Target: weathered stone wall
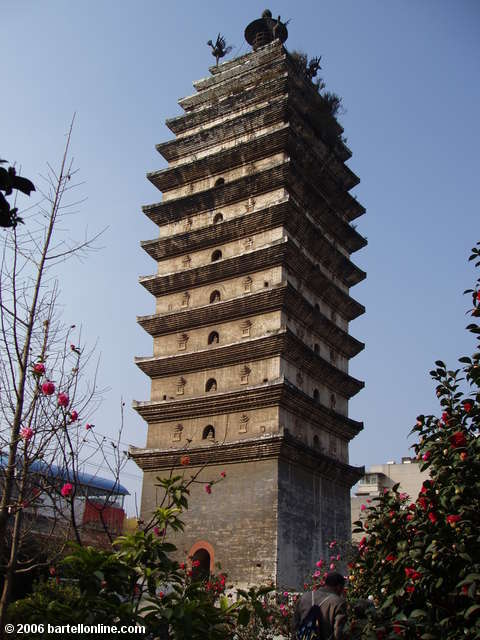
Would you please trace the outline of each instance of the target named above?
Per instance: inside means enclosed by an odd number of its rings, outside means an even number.
[[[323,405],[330,408],[334,408],[336,412],[346,416],[348,412],[348,401],[337,392],[334,391],[325,385],[320,378],[312,378],[310,375],[303,373],[299,367],[284,359],[282,359],[280,371],[280,375],[284,376],[304,392],[313,397],[316,389],[318,392],[318,402]]]
[[[172,539],[178,546],[177,560],[184,561],[193,545],[199,541],[207,541],[214,548],[214,562],[222,564],[222,569],[233,577],[237,586],[263,583],[275,579],[277,547],[276,533],[277,507],[277,462],[273,459],[220,466],[209,466],[202,471],[197,483],[192,486],[188,511],[184,513],[185,530],[183,534]],[[161,492],[157,496],[154,484],[155,478],[159,473],[146,472],[142,500],[142,513],[146,519],[161,497]],[[221,471],[226,471],[226,479],[213,486],[211,496],[205,492],[204,485],[208,480],[219,479]],[[184,468],[187,478],[195,469]]]
[[[254,162],[246,163],[240,167],[228,170],[201,180],[193,181],[183,186],[163,192],[163,202],[168,200],[185,196],[214,187],[217,179],[223,178],[226,183],[278,165],[284,163],[288,158],[286,154],[282,152]]]
[[[277,433],[279,428],[279,407],[272,407],[264,409],[257,409],[253,411],[237,412],[191,419],[150,424],[147,441],[146,448],[175,449],[185,448],[189,443],[191,447],[206,446],[212,446],[213,442],[210,437],[203,438],[204,431],[207,425],[212,425],[215,430],[215,441],[222,443]]]
[[[151,385],[151,400],[161,400],[180,399],[190,396],[201,396],[205,394],[207,382],[211,379],[216,380],[217,391],[243,389],[248,386],[257,385],[278,379],[280,372],[280,356],[268,359],[255,361],[248,364],[249,373],[245,373],[245,364],[241,364],[224,367],[218,367],[197,372],[185,373],[181,375],[153,379]],[[208,393],[215,393],[214,388]]]
[[[280,329],[282,325],[282,315],[281,311],[277,311],[248,318],[248,326],[244,318],[229,322],[214,324],[180,333],[154,337],[154,356],[180,355],[184,353],[195,352],[206,349],[222,346],[233,343],[263,336]],[[218,341],[208,343],[210,336],[210,340],[216,339],[211,336],[212,332],[218,333]]]
[[[247,252],[267,246],[271,243],[281,239],[284,235],[283,227],[278,227],[273,229],[231,242],[227,242],[205,249],[187,254],[165,259],[158,262],[158,275],[164,275],[170,273],[175,273],[200,267],[211,263],[214,252],[221,250],[221,259],[227,259],[235,256],[242,255]]]
[[[260,210],[274,204],[284,201],[287,197],[286,189],[280,188],[267,193],[255,196],[255,198],[246,198],[242,201],[233,203],[214,210],[203,211],[195,215],[165,224],[160,226],[158,232],[158,237],[163,238],[170,237],[174,235],[197,230],[212,225],[216,214],[222,213],[224,221],[230,220],[237,217]]]
[[[321,558],[328,560],[331,554],[327,544],[333,540],[344,541],[350,540],[350,501],[349,488],[340,484],[335,478],[323,476],[296,463],[280,459],[278,483],[279,494],[278,511],[278,548],[282,550],[278,557],[277,581],[278,587],[301,590],[306,578],[315,570],[315,562]]]
[[[348,442],[335,433],[298,417],[284,409],[280,409],[280,423],[283,429],[288,429],[289,433],[298,440],[318,451],[342,462],[348,464]]]
[[[249,277],[252,283],[248,283],[248,289],[245,275],[204,286],[196,287],[189,290],[162,296],[156,299],[156,313],[162,313],[184,309],[189,307],[193,308],[208,305],[213,292],[219,291],[221,296],[221,300],[228,300],[239,296],[257,292],[282,282],[283,268],[279,266],[257,271]]]

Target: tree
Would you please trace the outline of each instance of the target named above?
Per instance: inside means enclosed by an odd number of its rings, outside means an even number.
[[[29,216],[28,223],[21,227],[16,224],[22,221],[3,195],[0,204],[14,223],[5,225],[0,273],[0,388],[0,542],[2,550],[3,585],[0,603],[0,628],[2,628],[16,574],[32,570],[40,560],[30,530],[40,520],[35,512],[42,504],[50,513],[41,535],[41,562],[46,565],[51,559],[45,551],[55,529],[55,554],[62,550],[60,530],[64,540],[73,535],[78,543],[82,542],[75,504],[75,495],[80,489],[77,479],[83,456],[88,457],[103,449],[103,441],[85,429],[84,422],[95,408],[100,396],[95,373],[85,383],[84,372],[94,354],[81,345],[81,335],[74,325],[63,327],[58,307],[58,287],[54,268],[73,255],[81,255],[93,247],[94,238],[76,244],[62,235],[59,223],[76,203],[66,203],[65,198],[76,186],[73,181],[76,172],[68,155],[73,125],[73,119],[67,135],[64,153],[58,171],[49,166],[39,210]],[[8,171],[0,169],[0,188],[7,196],[16,188],[28,193],[35,187],[29,181],[16,175],[11,166]],[[117,459],[116,469],[118,474],[121,461]]]
[[[441,417],[420,415],[412,431],[420,438],[413,447],[423,470],[428,470],[430,478],[424,482],[420,494],[414,500],[398,491],[398,486],[376,499],[365,512],[367,518],[358,522],[356,531],[364,533],[351,566],[351,599],[372,597],[377,606],[366,618],[362,638],[374,638],[471,639],[480,637],[480,381],[480,326],[475,322],[466,327],[477,339],[477,349],[472,357],[460,357],[461,368],[449,370],[443,361],[438,360],[430,375],[437,382],[436,391],[442,411]],[[472,294],[473,304],[470,313],[474,318],[480,317],[480,279],[476,280],[475,288],[464,293]],[[471,258],[480,267],[480,242],[472,251]]]

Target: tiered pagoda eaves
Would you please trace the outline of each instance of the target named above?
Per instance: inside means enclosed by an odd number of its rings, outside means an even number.
[[[158,263],[158,272],[139,281],[156,299],[156,314],[138,318],[140,324],[153,338],[153,356],[137,358],[137,364],[151,379],[151,400],[134,404],[149,426],[145,449],[132,448],[131,455],[144,472],[142,514],[147,518],[157,504],[155,478],[176,466],[187,472],[206,466],[193,487],[184,534],[176,540],[181,555],[195,556],[207,570],[219,562],[235,584],[244,585],[272,580],[280,586],[297,588],[332,539],[347,540],[350,536],[350,489],[363,471],[348,464],[348,443],[364,425],[348,418],[348,402],[364,385],[348,374],[348,361],[363,349],[363,344],[349,334],[349,322],[365,311],[350,295],[350,288],[365,278],[365,273],[352,263],[349,256],[367,244],[351,223],[365,210],[348,191],[360,181],[344,163],[352,155],[341,139],[342,130],[309,78],[283,46],[287,30],[268,38],[276,21],[266,16],[247,27],[246,36],[254,47],[253,52],[211,68],[211,76],[194,83],[196,93],[179,101],[185,113],[166,122],[177,138],[156,146],[170,166],[147,176],[163,194],[162,202],[144,207],[144,213],[159,226],[159,238],[141,243],[143,248]],[[227,476],[207,494],[203,484],[219,478],[223,470]],[[179,458],[187,452],[191,463],[182,468]]]

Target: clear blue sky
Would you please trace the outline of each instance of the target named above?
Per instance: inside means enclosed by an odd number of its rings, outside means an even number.
[[[276,1],[271,13],[290,19],[287,47],[321,56],[326,87],[342,95],[347,112],[341,119],[353,156],[348,165],[362,180],[354,192],[368,211],[359,221],[359,231],[368,237],[369,246],[355,255],[355,262],[369,274],[367,280],[351,291],[368,312],[350,326],[353,334],[367,344],[365,351],[352,361],[351,374],[366,381],[366,389],[351,403],[350,416],[365,422],[365,431],[351,444],[351,462],[355,465],[381,463],[408,454],[407,435],[417,413],[436,410],[428,369],[439,357],[454,365],[457,357],[471,351],[473,343],[465,331],[467,299],[461,294],[473,281],[473,272],[467,262],[470,247],[480,238],[478,203],[478,171],[480,80],[480,3],[476,0],[332,1]],[[193,92],[191,81],[206,76],[213,59],[205,42],[221,31],[234,47],[233,56],[247,52],[243,28],[266,7],[255,2],[185,2],[104,0],[79,2],[3,0],[0,6],[1,77],[0,126],[0,156],[22,164],[24,174],[36,181],[48,161],[57,162],[72,112],[77,111],[73,150],[87,200],[71,223],[73,237],[108,226],[102,241],[103,248],[83,263],[67,262],[60,276],[66,322],[82,323],[84,336],[91,345],[98,339],[101,356],[101,381],[111,388],[94,422],[104,434],[116,431],[121,395],[127,403],[124,441],[143,446],[147,427],[130,407],[132,399],[149,399],[149,381],[133,364],[134,356],[152,353],[151,338],[136,325],[135,316],[154,312],[153,300],[136,281],[138,276],[155,272],[155,264],[139,247],[140,240],[156,237],[156,228],[141,212],[141,205],[158,201],[161,196],[145,178],[145,172],[165,166],[153,145],[172,137],[163,121],[181,112],[176,100]],[[132,463],[122,482],[133,491],[140,491],[139,471]]]

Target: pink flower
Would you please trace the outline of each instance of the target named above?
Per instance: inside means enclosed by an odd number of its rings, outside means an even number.
[[[321,572],[318,570],[316,570],[313,574],[313,578],[317,578],[321,576]]]
[[[367,508],[365,504],[362,504],[360,508],[361,511],[365,511]]]
[[[433,524],[437,522],[438,519],[436,514],[433,512],[429,512],[428,515],[429,520],[433,523]]]
[[[329,566],[330,570],[334,570],[335,568],[335,563],[332,562]]]
[[[402,501],[407,499],[408,498],[408,494],[406,493],[400,493],[399,496],[400,500],[402,500]]]
[[[223,470],[220,474],[221,477],[224,478],[226,477],[226,472],[224,471]]]
[[[425,461],[429,461],[427,460],[431,457],[431,453],[430,451],[426,451],[424,455],[423,453],[422,460]]]
[[[182,570],[186,569],[185,568],[185,564],[183,561],[181,564],[180,562],[179,568]]]
[[[316,566],[320,568],[322,567],[324,563],[323,560],[320,560],[316,562]]]
[[[78,412],[75,410],[73,410],[70,414],[70,418],[71,422],[75,422],[78,418]]]
[[[56,574],[56,570],[55,567],[51,566],[50,568],[49,566],[49,572],[51,576],[54,576]]]
[[[62,407],[67,407],[69,403],[69,398],[67,394],[62,392],[58,395],[57,400],[58,405]]]
[[[27,442],[32,438],[34,434],[33,430],[29,427],[25,427],[21,428],[20,433],[21,437]]]
[[[41,389],[43,394],[46,395],[52,395],[55,391],[55,386],[53,382],[49,380],[48,380],[42,384]]]
[[[211,486],[210,484],[206,484],[204,487],[205,490],[207,494],[211,494],[212,491]]]
[[[62,488],[61,490],[61,494],[63,497],[67,497],[71,495],[73,491],[73,485],[70,483],[65,483]]]
[[[165,529],[161,529],[157,526],[156,525],[153,529],[154,532],[156,536],[160,536],[164,535],[165,531]]]
[[[461,518],[459,515],[448,515],[446,518],[447,522],[452,526],[454,527],[456,524]]]
[[[42,363],[37,363],[33,366],[33,370],[35,374],[42,375],[45,373],[45,365]]]
[[[95,425],[87,423],[85,427],[86,430],[89,430]]]
[[[334,541],[330,542],[329,547],[331,550],[337,543],[335,539]]]

